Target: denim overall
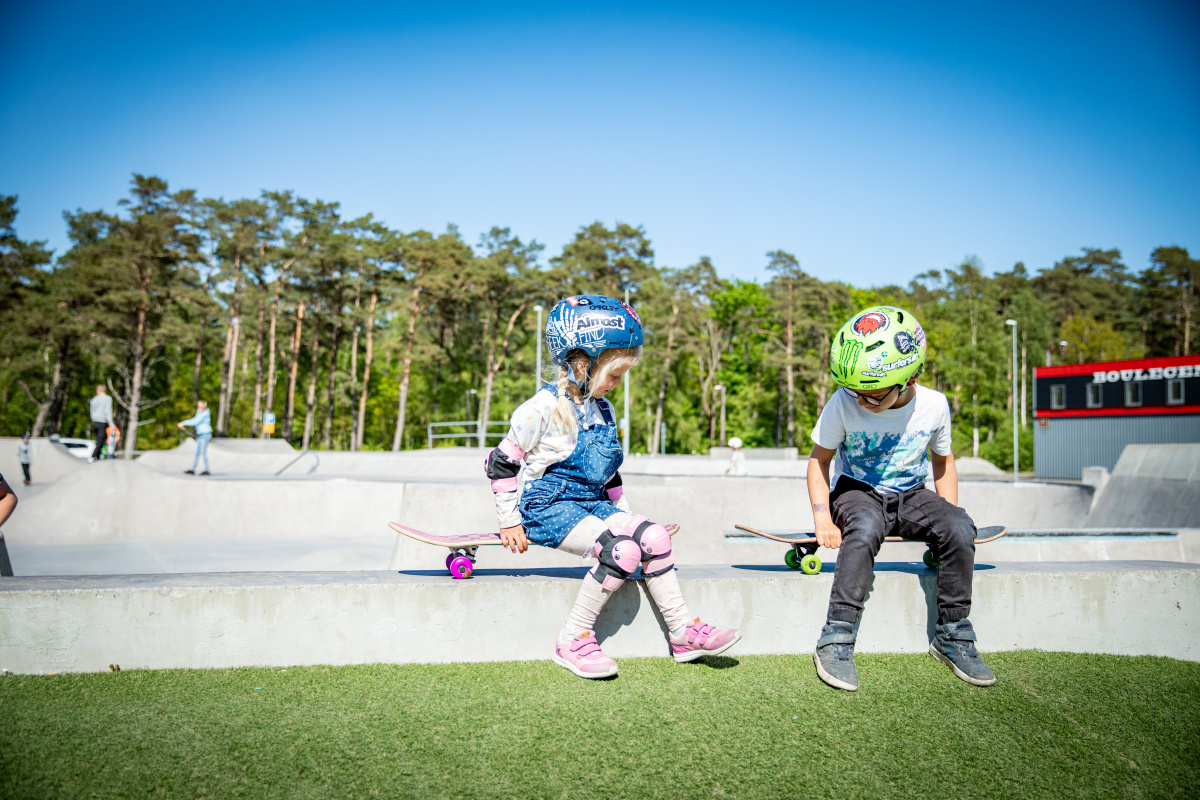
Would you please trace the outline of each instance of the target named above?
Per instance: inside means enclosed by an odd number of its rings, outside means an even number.
[[[542,477],[524,484],[519,506],[527,538],[534,543],[548,547],[557,547],[574,527],[588,515],[605,520],[620,510],[607,499],[604,486],[616,473],[623,461],[623,453],[617,434],[617,428],[605,401],[596,401],[605,424],[596,421],[588,428],[582,408],[576,405],[578,432],[577,445],[566,459],[548,467]],[[543,389],[556,393],[556,387],[549,385]]]

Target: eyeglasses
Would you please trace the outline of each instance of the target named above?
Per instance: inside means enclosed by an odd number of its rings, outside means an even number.
[[[882,397],[877,398],[857,392],[845,387],[842,388],[847,394],[856,400],[860,398],[873,407],[879,407],[890,397],[892,390],[898,388],[897,386],[891,386],[888,390]]]

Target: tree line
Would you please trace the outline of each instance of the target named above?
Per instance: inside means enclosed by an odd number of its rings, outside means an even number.
[[[1192,353],[1200,263],[1179,246],[1157,247],[1144,270],[1130,270],[1118,250],[1086,248],[1032,274],[1022,263],[989,276],[974,257],[951,269],[922,272],[906,284],[861,288],[808,275],[791,252],[769,251],[763,282],[723,279],[706,256],[687,267],[660,266],[643,227],[596,222],[580,228],[558,254],[545,258],[543,245],[496,226],[471,244],[451,225],[442,233],[395,231],[370,215],[348,220],[337,203],[307,200],[285,190],[231,201],[173,190],[159,177],[134,175],[129,195],[115,212],[78,210],[64,214],[71,247],[56,257],[43,242],[21,240],[16,233],[17,197],[0,195],[0,426],[5,434],[89,436],[88,403],[97,383],[109,387],[128,452],[178,445],[177,421],[191,415],[197,399],[209,402],[216,436],[261,437],[264,412],[277,415],[276,434],[301,448],[391,451],[425,446],[428,423],[469,420],[456,444],[489,442],[487,421],[504,419],[536,388],[537,306],[547,311],[563,295],[589,292],[629,298],[647,328],[645,358],[631,374],[631,449],[638,453],[695,453],[737,434],[750,446],[807,446],[807,434],[834,388],[826,370],[831,335],[856,310],[880,303],[900,304],[916,313],[928,332],[929,359],[922,381],[948,394],[955,418],[955,453],[980,455],[1011,468],[1011,404],[1020,408],[1022,468],[1031,468],[1031,369],[1042,364]],[[1008,318],[1018,321],[1019,385],[1013,394]]]

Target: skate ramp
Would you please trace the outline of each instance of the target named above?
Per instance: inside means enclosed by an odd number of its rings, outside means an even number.
[[[31,471],[34,484],[43,484],[50,483],[87,465],[87,461],[73,456],[68,448],[57,442],[52,442],[47,438],[38,437],[31,440],[33,459]],[[18,437],[0,437],[0,472],[21,498],[20,488],[23,481],[23,474],[16,453],[17,446],[22,440]]]
[[[1195,528],[1200,527],[1200,444],[1174,444],[1170,445],[1126,445],[1111,476],[1086,519],[1086,527],[1125,527],[1133,525],[1165,526]]]
[[[211,439],[207,449],[210,471],[215,473],[272,475],[287,466],[299,453],[283,440],[223,439]],[[182,473],[193,465],[196,447],[195,440],[189,438],[173,449],[145,451],[138,456],[137,462],[146,467],[163,473],[174,474]],[[203,459],[196,466],[197,471],[203,470]]]

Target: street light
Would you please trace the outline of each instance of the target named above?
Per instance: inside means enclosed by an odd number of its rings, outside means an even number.
[[[1018,372],[1017,351],[1017,328],[1018,324],[1016,320],[1008,319],[1004,323],[1012,328],[1012,401],[1013,423],[1013,470],[1014,482],[1018,481],[1019,461],[1019,443],[1017,377]]]
[[[720,446],[726,447],[726,388],[723,384],[719,384],[714,387],[714,393],[719,391],[721,395],[720,420]]]
[[[542,347],[541,343],[542,331],[542,313],[544,310],[544,305],[538,304],[533,307],[537,315],[537,321],[535,333],[536,364],[535,369],[535,393],[540,389],[542,379]]]
[[[630,384],[631,378],[628,372],[623,381],[624,407],[624,415],[622,419],[621,432],[623,452],[625,457],[628,457],[630,453]],[[624,297],[625,305],[629,306],[629,290],[627,286],[624,291]]]

